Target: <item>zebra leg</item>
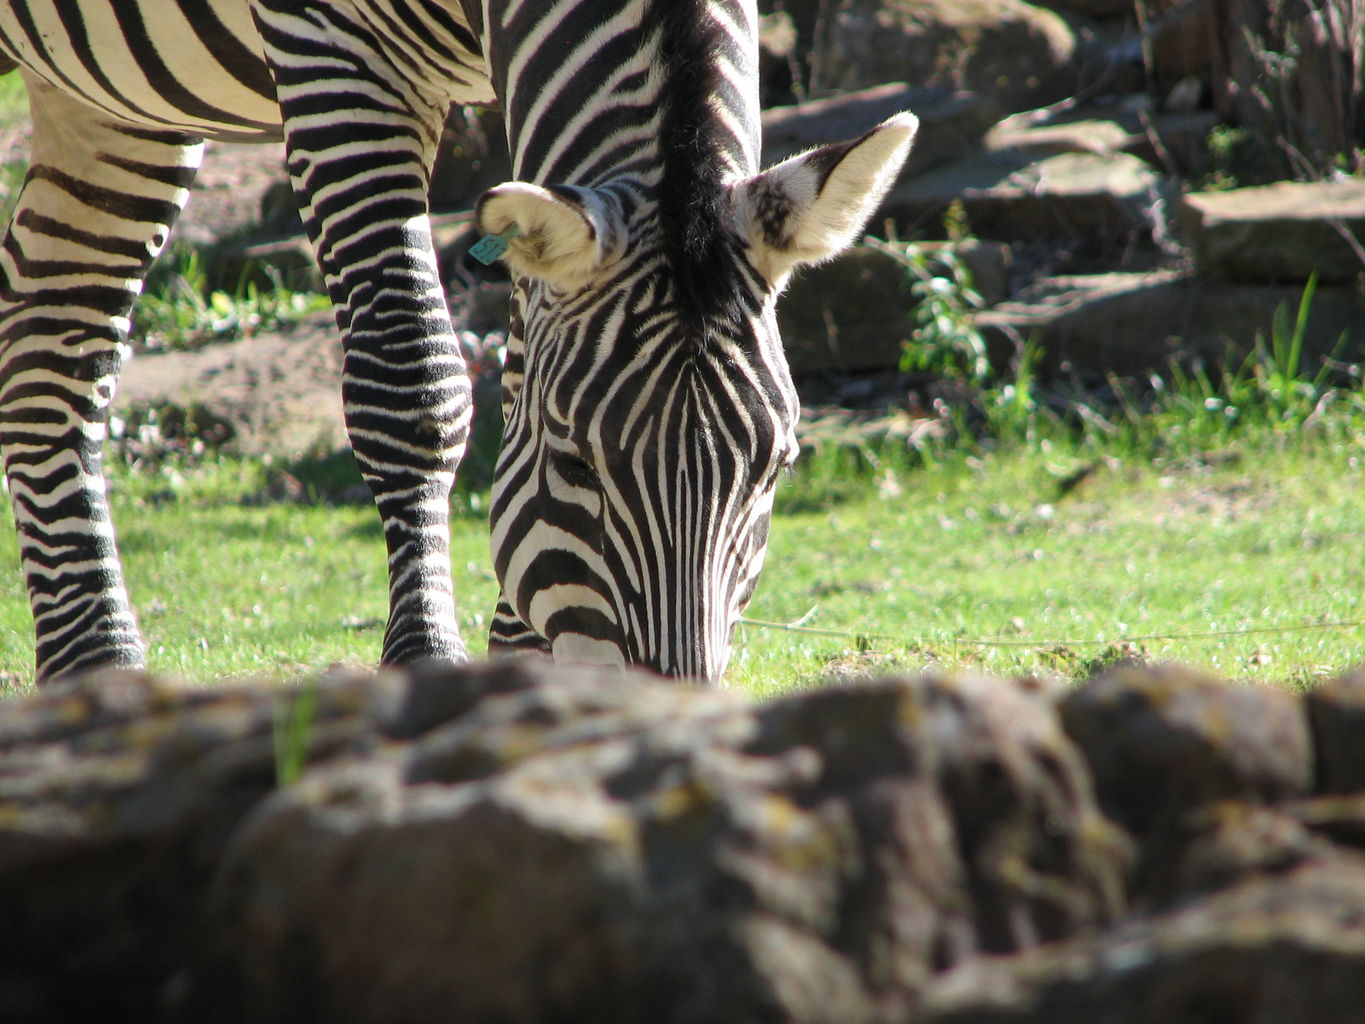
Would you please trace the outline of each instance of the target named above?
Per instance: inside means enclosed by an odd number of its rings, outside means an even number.
[[[500,594],[489,632],[488,647],[490,657],[511,656],[527,653],[541,653],[547,655],[551,653],[549,642],[524,623],[512,608],[504,595]]]
[[[142,129],[120,123],[40,82],[28,81],[33,124],[32,162],[0,253],[0,444],[19,537],[21,558],[35,620],[37,680],[42,681],[98,665],[141,666],[143,650],[122,578],[105,492],[101,448],[133,304],[151,260],[163,246],[202,156],[202,141],[180,133]]]
[[[328,4],[281,0],[260,0],[253,5],[282,108],[289,167],[296,198],[328,286],[344,344],[343,405],[351,445],[380,512],[389,558],[390,612],[381,655],[384,663],[406,663],[428,658],[461,661],[467,657],[456,623],[449,559],[449,494],[470,427],[471,389],[446,306],[431,238],[427,202],[429,171],[449,103],[412,85],[387,59],[365,25]]]
[[[509,656],[533,652],[549,655],[551,650],[548,640],[537,633],[520,618],[501,591],[489,629],[488,648],[490,657]],[[514,284],[510,308],[510,329],[508,335],[501,378],[501,401],[504,424],[512,421],[512,408],[524,379],[525,365],[524,321],[523,314],[527,299],[522,285]]]

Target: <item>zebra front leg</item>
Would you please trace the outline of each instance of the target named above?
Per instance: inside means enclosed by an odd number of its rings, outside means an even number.
[[[446,306],[431,239],[427,202],[429,171],[448,105],[412,86],[394,69],[363,23],[348,21],[329,5],[266,0],[253,5],[283,113],[289,168],[298,204],[327,283],[345,348],[342,398],[352,448],[381,515],[388,551],[390,612],[381,655],[385,663],[408,663],[425,659],[464,661],[467,652],[457,629],[449,560],[449,495],[470,427],[471,389]]]
[[[509,657],[526,654],[551,655],[551,648],[549,642],[524,623],[512,608],[504,595],[500,594],[488,636],[489,657]]]
[[[141,666],[144,655],[119,564],[102,472],[101,448],[133,304],[150,261],[163,246],[202,156],[202,142],[180,133],[132,128],[34,80],[28,82],[33,125],[32,163],[0,252],[0,443],[19,539],[21,559],[35,621],[36,677],[40,682],[98,665]]]

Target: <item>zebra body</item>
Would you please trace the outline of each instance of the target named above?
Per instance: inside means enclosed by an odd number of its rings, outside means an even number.
[[[545,648],[566,659],[641,663],[666,673],[718,677],[733,626],[761,565],[776,473],[794,457],[795,400],[772,309],[790,267],[827,257],[854,237],[897,172],[914,132],[907,114],[864,136],[759,173],[755,65],[756,13],[749,0],[14,0],[0,6],[0,52],[24,70],[34,119],[33,163],[0,256],[0,439],[35,619],[40,680],[98,664],[141,665],[143,654],[114,546],[98,456],[133,302],[186,197],[206,139],[284,138],[295,195],[324,273],[344,344],[343,399],[351,442],[382,517],[390,558],[390,613],[383,660],[463,659],[447,553],[448,494],[468,432],[470,389],[441,292],[427,218],[427,178],[450,104],[501,101],[517,180],[488,191],[478,205],[484,230],[509,237],[515,308],[503,388],[506,431],[494,487],[492,550],[502,592],[489,646]]]

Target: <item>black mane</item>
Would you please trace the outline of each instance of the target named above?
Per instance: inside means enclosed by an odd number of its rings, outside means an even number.
[[[719,122],[709,102],[730,87],[720,72],[718,56],[730,41],[701,0],[663,0],[658,5],[661,28],[660,60],[664,69],[663,104],[659,149],[663,172],[657,202],[662,241],[675,285],[675,296],[682,311],[698,328],[742,321],[749,312],[739,241],[733,234],[723,190],[726,150],[737,144]]]

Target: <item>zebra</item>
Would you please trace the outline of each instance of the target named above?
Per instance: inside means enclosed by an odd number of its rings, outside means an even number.
[[[795,457],[798,404],[776,326],[773,304],[795,266],[824,260],[853,242],[896,178],[917,130],[913,114],[896,115],[858,139],[825,146],[760,172],[754,0],[12,0],[0,6],[0,61],[20,69],[30,93],[32,161],[0,252],[0,445],[35,623],[36,678],[41,682],[102,665],[141,667],[145,655],[117,554],[101,466],[101,446],[136,296],[188,195],[206,140],[284,139],[288,173],[334,309],[344,353],[342,399],[350,444],[377,506],[388,551],[389,614],[380,657],[383,664],[465,660],[448,555],[449,494],[469,431],[471,390],[438,277],[426,202],[430,168],[451,105],[501,104],[515,177],[480,196],[475,213],[487,253],[506,262],[515,283],[501,398],[506,426],[491,499],[491,553],[501,592],[489,636],[490,653],[545,650],[561,661],[640,665],[668,675],[718,679],[763,559],[776,482]]]

